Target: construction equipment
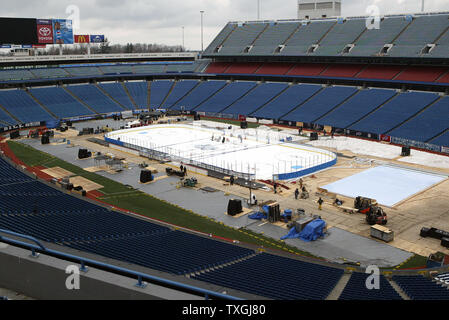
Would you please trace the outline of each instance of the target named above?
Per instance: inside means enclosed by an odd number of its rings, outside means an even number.
[[[45,128],[39,128],[34,130],[30,130],[28,134],[28,138],[38,138],[43,135],[49,131],[48,129],[44,127]]]
[[[377,224],[381,225],[385,225],[388,223],[388,219],[387,215],[381,207],[375,206],[370,206],[370,207],[360,212],[366,214],[366,220],[369,225],[375,225]]]
[[[378,201],[360,196],[356,198],[354,204],[354,208],[361,210],[364,210],[371,207],[372,206],[376,206]]]
[[[197,179],[193,177],[193,178],[184,179],[183,182],[183,186],[186,187],[192,187],[192,188],[196,186],[198,183]]]

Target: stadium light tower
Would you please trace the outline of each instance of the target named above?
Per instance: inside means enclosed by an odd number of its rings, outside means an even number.
[[[185,51],[185,28],[183,25],[182,30],[182,50]]]
[[[421,11],[424,12],[425,6],[425,0],[422,0],[422,4]]]
[[[202,10],[200,11],[201,15],[201,51],[203,54],[204,50],[204,34],[203,25],[203,21],[204,17],[203,19],[204,13],[205,11]]]

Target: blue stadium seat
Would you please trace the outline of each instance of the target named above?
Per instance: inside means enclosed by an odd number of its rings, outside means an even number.
[[[67,86],[67,89],[89,106],[100,114],[121,112],[125,110],[124,108],[120,106],[99,90],[95,85],[91,84],[85,85],[71,85]]]

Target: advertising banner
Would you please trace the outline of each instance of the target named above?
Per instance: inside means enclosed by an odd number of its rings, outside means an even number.
[[[381,134],[380,137],[380,141],[385,142],[391,143],[391,137],[387,135]]]
[[[414,147],[426,150],[437,152],[441,152],[441,147],[439,146],[427,143],[400,138],[392,137],[391,139],[392,143],[400,145]]]
[[[72,22],[72,20],[59,19],[57,20],[53,20],[54,45],[55,44],[73,44],[74,42]]]
[[[90,35],[90,42],[93,43],[104,43],[105,41],[105,36],[103,35]]]
[[[53,44],[53,27],[52,20],[46,20],[38,19],[37,22],[37,31],[38,43],[41,44]]]
[[[76,35],[74,36],[75,42],[75,43],[84,44],[90,43],[90,39],[89,35]]]

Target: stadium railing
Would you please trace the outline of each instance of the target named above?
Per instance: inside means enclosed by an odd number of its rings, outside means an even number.
[[[38,257],[38,253],[46,254],[58,258],[65,259],[71,261],[76,261],[80,263],[80,271],[85,272],[87,271],[87,266],[95,267],[109,271],[127,275],[137,277],[137,282],[136,287],[144,288],[148,285],[143,280],[156,282],[159,285],[172,287],[181,291],[193,292],[195,294],[202,296],[207,300],[213,298],[223,300],[242,300],[244,299],[193,286],[174,281],[169,280],[143,273],[124,268],[119,267],[94,260],[81,257],[55,250],[47,248],[38,240],[33,237],[17,233],[2,229],[0,229],[0,242],[4,242],[26,248],[31,250],[33,257]],[[34,242],[36,244],[32,244],[22,241],[6,237],[2,235],[2,233],[13,237],[20,238]]]

